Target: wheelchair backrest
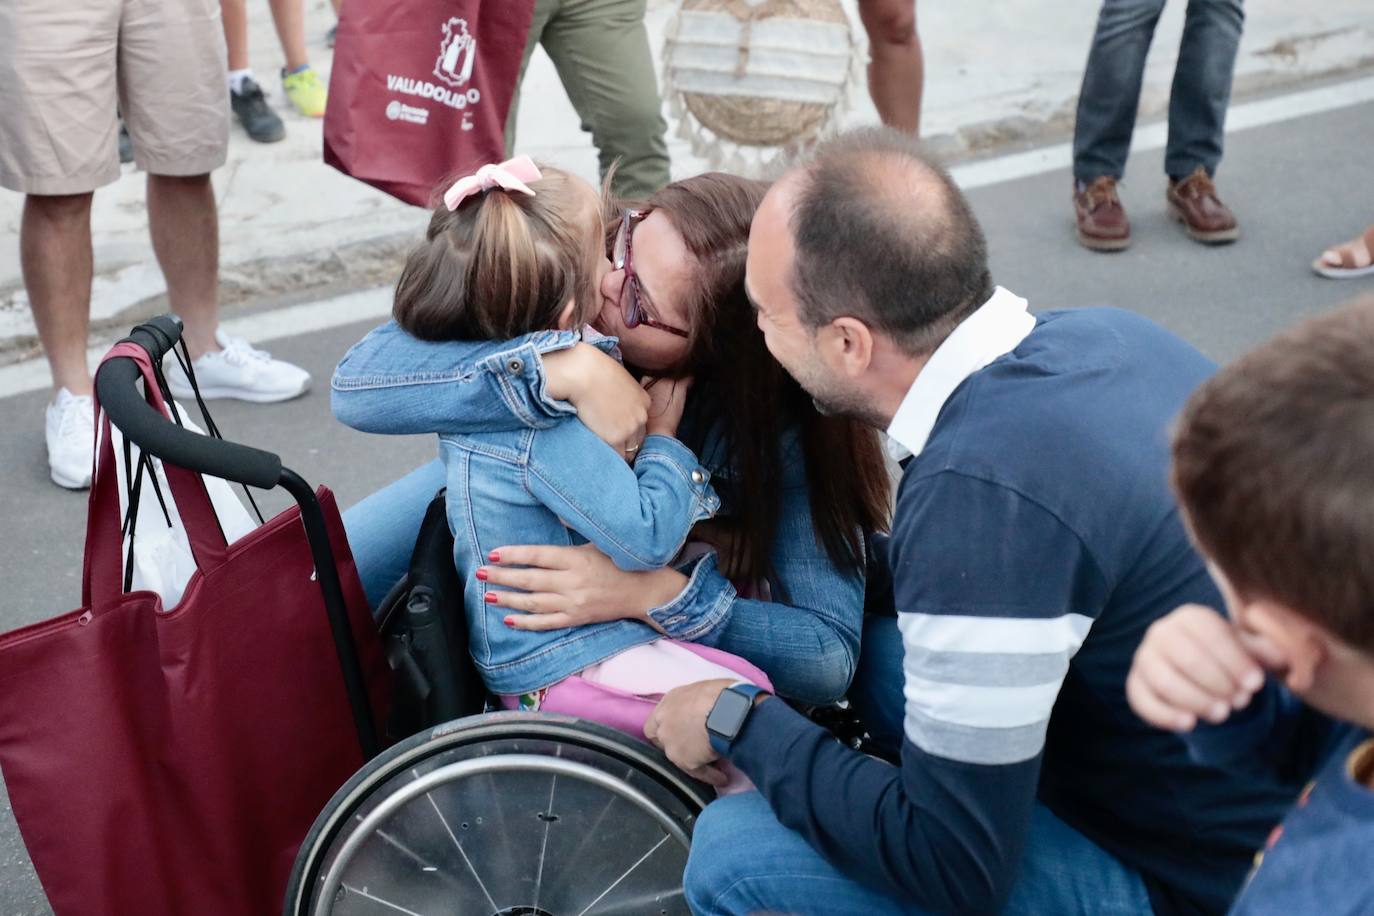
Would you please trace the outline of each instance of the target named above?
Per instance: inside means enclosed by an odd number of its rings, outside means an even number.
[[[444,722],[484,711],[487,694],[469,654],[462,584],[453,562],[453,539],[446,516],[444,490],[440,490],[428,507],[419,532],[407,576],[392,589],[376,612],[389,663],[395,675],[392,711],[388,721],[387,739],[395,741]]]

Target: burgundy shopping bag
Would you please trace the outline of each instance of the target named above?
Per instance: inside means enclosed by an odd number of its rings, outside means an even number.
[[[289,509],[227,547],[199,474],[166,465],[171,495],[186,529],[197,567],[178,606],[167,609],[153,592],[122,593],[120,512],[109,420],[105,418],[89,504],[82,609],[0,636],[0,764],[18,825],[50,903],[59,916],[260,916],[279,912],[297,847],[329,798],[363,762],[299,509]],[[385,664],[332,494],[321,487],[319,493],[353,629],[378,716],[382,712]],[[141,364],[148,402],[166,415],[145,351],[123,343],[109,354],[134,357]]]
[[[324,130],[324,159],[329,164],[404,201],[421,206],[430,205],[435,187],[445,178],[504,158],[504,131],[533,12],[534,0],[347,0],[338,23]]]

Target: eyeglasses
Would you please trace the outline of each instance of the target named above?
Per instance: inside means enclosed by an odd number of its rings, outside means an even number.
[[[612,250],[613,269],[624,271],[624,281],[621,292],[622,319],[626,328],[635,328],[641,324],[685,338],[691,337],[688,331],[651,319],[645,312],[644,303],[648,298],[644,293],[632,265],[632,238],[633,228],[648,215],[649,211],[624,209]]]

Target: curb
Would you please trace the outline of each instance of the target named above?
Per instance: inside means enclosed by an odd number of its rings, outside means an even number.
[[[279,305],[367,287],[390,285],[398,275],[409,247],[416,239],[415,231],[395,231],[394,224],[378,236],[357,238],[345,244],[278,257],[256,257],[222,263],[220,278],[221,307],[226,316],[250,313],[264,302]],[[1068,140],[1071,136],[1077,97],[1064,100],[1041,118],[1017,115],[968,124],[954,131],[925,137],[926,146],[951,165]],[[93,285],[93,300],[104,294],[117,304],[90,323],[93,335],[122,328],[168,309],[159,273],[147,264],[139,263],[97,272]],[[1232,106],[1263,96],[1304,89],[1374,71],[1374,54],[1318,73],[1291,74],[1276,70],[1236,77]],[[0,337],[0,366],[36,357],[41,351],[35,332]],[[0,307],[23,309],[22,284],[0,288]],[[1164,116],[1168,99],[1143,105],[1139,128]],[[673,154],[691,156],[685,144],[670,143]],[[1280,57],[1286,52],[1278,47],[1272,52]]]

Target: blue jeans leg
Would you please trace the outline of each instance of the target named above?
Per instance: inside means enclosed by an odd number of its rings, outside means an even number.
[[[1137,113],[1146,58],[1165,0],[1104,0],[1086,65],[1078,103],[1074,137],[1074,178],[1087,183],[1104,174],[1119,178],[1123,175]]]
[[[1242,0],[1189,0],[1180,50],[1172,85],[1169,110],[1169,132],[1165,163],[1166,173],[1175,178],[1184,178],[1200,166],[1213,175],[1222,157],[1225,120],[1244,17]]]
[[[896,617],[865,616],[859,662],[848,696],[860,719],[873,739],[882,749],[894,754],[900,750],[904,715],[903,645]]]
[[[800,835],[781,825],[760,793],[752,792],[720,798],[709,805],[697,821],[683,887],[690,907],[695,916],[743,916],[747,914],[855,914],[859,913],[918,914],[918,910],[848,879],[817,853]]]
[[[863,913],[920,914],[921,910],[846,878],[794,832],[780,824],[760,794],[748,793],[720,799],[709,805],[697,822],[684,882],[688,903],[697,916],[744,916],[748,914],[798,914],[802,916]],[[1151,916],[1152,911],[1143,880],[1133,871],[1037,804],[1026,853],[1005,916]]]
[[[360,501],[342,514],[345,530],[368,601],[375,610],[390,589],[407,571],[426,509],[438,491],[445,483],[445,471],[441,460],[435,459]]]
[[[1062,821],[1043,805],[1037,804],[1033,810],[1029,839],[1004,916],[1152,916],[1153,910],[1145,884],[1139,873]]]

